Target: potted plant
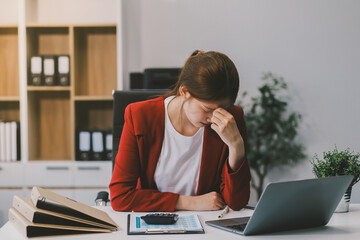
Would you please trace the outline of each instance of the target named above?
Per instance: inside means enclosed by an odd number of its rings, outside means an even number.
[[[354,178],[343,197],[338,206],[335,212],[349,212],[349,204],[351,195],[352,187],[355,184],[360,180],[360,161],[358,160],[360,155],[359,153],[350,152],[349,148],[343,151],[339,152],[336,146],[332,151],[324,152],[323,155],[323,159],[320,159],[316,153],[311,161],[313,173],[319,178],[324,177],[344,175],[353,175]]]
[[[247,155],[253,176],[251,183],[252,188],[256,191],[258,200],[263,192],[266,177],[271,170],[279,166],[292,163],[296,163],[305,158],[304,146],[297,141],[298,130],[301,119],[301,114],[288,108],[289,93],[287,85],[283,77],[279,77],[269,72],[264,74],[262,78],[263,83],[258,89],[259,94],[248,99],[246,98],[247,92],[243,93],[242,98],[237,104],[244,107],[245,114],[244,118],[246,123],[248,144],[247,149]]]

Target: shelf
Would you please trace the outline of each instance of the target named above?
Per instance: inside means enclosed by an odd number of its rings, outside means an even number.
[[[26,25],[26,28],[68,28],[69,26],[70,25],[60,24],[40,24],[34,23],[30,23]]]
[[[74,44],[75,66],[76,69],[75,74],[75,96],[111,96],[113,88],[115,90],[117,85],[116,54],[116,29],[115,25],[110,27],[74,27]]]
[[[2,203],[8,202],[0,207],[0,226],[7,221],[7,212],[11,205],[12,196],[24,194],[30,196],[30,187],[39,184],[44,187],[51,188],[77,201],[91,204],[99,189],[105,190],[111,178],[112,161],[75,161],[75,124],[79,127],[109,128],[112,124],[112,89],[118,89],[117,84],[122,81],[122,74],[117,74],[117,68],[121,69],[121,51],[117,51],[116,46],[121,46],[121,33],[117,26],[121,26],[121,1],[117,0],[19,0],[0,0],[0,121],[20,121],[21,161],[13,162],[0,162],[0,183]],[[70,86],[28,86],[30,69],[30,58],[35,55],[70,55]],[[62,165],[69,168],[68,172],[61,170]],[[75,91],[75,83],[79,89]]]
[[[4,101],[0,101],[0,121],[20,121],[19,102],[17,101],[12,101],[6,102]]]
[[[112,128],[113,110],[113,100],[109,101],[81,101],[75,103],[75,110],[76,114],[75,117],[76,121],[75,126],[76,129],[95,130],[103,130]]]
[[[5,25],[0,24],[0,28],[5,28],[3,29],[10,28],[16,29],[19,27],[15,24],[9,24],[7,25],[3,24]]]
[[[0,27],[0,97],[15,96],[19,96],[19,75],[18,52],[18,32],[17,27]]]
[[[75,96],[74,99],[76,101],[112,101],[113,99],[113,97],[111,96]]]
[[[61,162],[59,163],[66,162],[75,162],[75,160],[66,159],[62,159],[55,157],[54,158],[50,159],[52,158],[45,159],[47,158],[36,158],[30,159],[31,161],[29,162],[34,163],[38,162],[45,163],[52,163],[57,162],[55,163]]]
[[[103,28],[107,27],[116,28],[116,24],[114,23],[112,24],[79,24],[71,25],[72,27],[79,28]]]
[[[69,28],[80,27],[116,27],[116,25],[115,23],[111,24],[112,23],[108,24],[45,24],[33,23],[29,23],[25,26],[28,28],[64,28],[71,27]]]
[[[72,89],[68,86],[28,86],[27,89],[29,91],[69,91]]]
[[[118,0],[94,1],[90,4],[85,0],[80,0],[77,4],[70,0],[58,1],[54,0],[38,1],[24,1],[0,0],[0,15],[10,20],[0,22],[0,121],[20,121],[24,121],[22,135],[22,161],[28,162],[75,162],[75,137],[77,128],[98,129],[110,129],[112,125],[113,100],[112,91],[117,88],[119,82],[117,70],[121,62],[121,58],[118,54],[117,47],[120,41],[118,29],[121,20],[118,15],[121,11]],[[30,63],[31,57],[37,55],[70,55],[70,86],[36,86],[28,85],[30,74]],[[6,5],[14,9],[4,9]],[[86,11],[82,8],[86,5]]]
[[[70,102],[70,92],[28,92],[29,101],[28,109],[29,115],[29,160],[71,160],[71,156],[72,148],[70,138],[71,140],[71,130],[70,111],[71,107]]]
[[[31,56],[38,55],[70,55],[69,44],[69,27],[65,26],[60,26],[58,27],[27,27],[27,35],[28,55],[27,53],[28,62],[29,64]],[[30,66],[30,64],[27,65]]]
[[[0,96],[0,102],[18,102],[19,100],[19,96]]]

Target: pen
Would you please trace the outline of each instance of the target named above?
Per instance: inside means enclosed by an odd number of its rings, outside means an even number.
[[[223,217],[225,214],[229,212],[229,208],[227,205],[220,214],[219,216],[218,214],[218,217],[219,219]]]

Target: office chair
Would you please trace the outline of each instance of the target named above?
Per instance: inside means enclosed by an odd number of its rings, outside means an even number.
[[[164,94],[170,90],[166,89],[141,89],[137,90],[128,90],[130,91],[114,90],[113,93],[113,132],[112,165],[112,169],[114,168],[115,160],[117,154],[124,123],[124,117],[125,109],[128,104],[136,102],[148,100]],[[97,206],[107,205],[106,204],[109,200],[108,198],[109,194],[105,191],[100,191],[95,200]]]
[[[114,166],[115,160],[118,150],[120,140],[123,128],[124,122],[124,115],[126,106],[131,103],[147,100],[151,99],[164,94],[170,90],[162,89],[151,90],[147,89],[142,89],[138,90],[134,90],[126,91],[117,90],[113,91],[113,139],[112,160],[113,168]]]

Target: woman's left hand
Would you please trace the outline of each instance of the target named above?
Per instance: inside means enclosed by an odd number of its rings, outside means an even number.
[[[245,156],[245,151],[244,142],[242,137],[240,133],[235,120],[232,114],[222,108],[216,108],[213,112],[211,119],[211,128],[219,135],[222,140],[229,148],[229,164],[233,171],[236,171],[240,166]]]

